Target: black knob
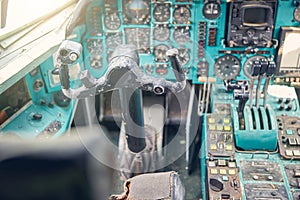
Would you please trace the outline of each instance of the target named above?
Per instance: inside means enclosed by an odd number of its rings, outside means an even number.
[[[285,109],[288,111],[292,110],[293,107],[292,104],[288,104],[287,108]]]
[[[210,187],[213,191],[218,192],[222,191],[224,188],[224,187],[223,183],[219,180],[214,178],[210,178],[209,185],[210,183]]]
[[[44,99],[41,100],[41,105],[44,106],[46,105],[46,100]]]
[[[279,110],[283,110],[285,107],[284,103],[281,103],[278,109]]]
[[[49,102],[48,106],[49,108],[53,108],[54,106],[54,102]]]
[[[285,102],[287,104],[291,102],[291,99],[289,98],[287,98]]]
[[[36,113],[32,116],[33,121],[34,120],[41,120],[42,118],[42,114]]]
[[[278,101],[278,103],[282,103],[283,102],[283,98],[279,98]]]
[[[282,136],[282,143],[287,143],[288,140],[289,139],[284,136]]]

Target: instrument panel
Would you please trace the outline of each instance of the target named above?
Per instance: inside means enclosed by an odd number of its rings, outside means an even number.
[[[24,139],[30,139],[47,140],[58,137],[68,129],[70,125],[70,120],[73,114],[73,109],[76,102],[64,96],[59,86],[59,80],[53,72],[53,61],[51,57],[40,66],[42,67],[37,67],[14,84],[10,88],[0,95],[1,102],[0,111],[0,129],[1,137],[11,137],[19,140]]]
[[[191,25],[194,20],[194,10],[195,4],[191,1],[153,1],[153,2],[137,0],[129,1],[116,1],[115,4],[98,1],[94,1],[88,5],[86,16],[86,32],[84,36],[85,43],[84,53],[90,57],[85,62],[85,67],[93,72],[93,76],[100,77],[104,72],[109,62],[109,57],[116,46],[120,44],[132,44],[136,46],[140,55],[141,63],[144,71],[151,75],[161,77],[162,75],[168,79],[174,79],[170,69],[160,70],[163,66],[167,64],[168,60],[164,54],[167,50],[173,47],[179,48],[180,52],[179,56],[180,62],[185,69],[187,76],[192,77],[191,67],[194,50],[193,52],[194,31]],[[100,53],[101,59],[90,54],[89,40],[100,39],[102,42],[93,47],[96,49],[106,49]]]
[[[99,78],[106,72],[113,51],[121,44],[132,44],[136,46],[140,57],[140,66],[145,74],[170,80],[176,80],[166,53],[168,49],[178,48],[178,60],[192,88],[196,90],[195,94],[196,110],[192,115],[188,116],[190,121],[201,118],[200,128],[202,145],[200,154],[202,195],[203,199],[299,199],[300,189],[299,167],[300,125],[299,97],[300,77],[300,1],[287,0],[243,1],[207,0],[92,0],[83,12],[84,21],[76,25],[71,38],[82,44],[83,52],[77,64],[69,67],[72,87],[80,85],[79,77],[80,71],[87,69],[94,77]],[[3,134],[19,132],[18,137],[47,138],[57,137],[65,132],[71,124],[77,101],[68,99],[62,94],[59,77],[55,67],[54,55],[24,77],[11,88],[0,95],[0,127]],[[168,105],[169,111],[174,108]],[[25,132],[34,132],[31,135]]]
[[[95,1],[88,6],[87,14],[96,7],[102,7],[102,11],[93,17],[98,20],[96,24],[102,24],[97,37],[90,32],[97,27],[88,27],[84,35],[84,39],[99,38],[103,41],[102,47],[107,50],[102,52],[103,64],[104,68],[92,70],[94,76],[99,77],[104,73],[109,62],[109,53],[104,44],[109,34],[116,34],[120,37],[114,41],[124,44],[133,44],[137,47],[140,57],[140,64],[146,74],[171,80],[175,79],[166,54],[167,50],[174,47],[178,49],[178,59],[188,79],[192,85],[199,89],[197,98],[198,116],[203,116],[202,137],[204,151],[201,152],[202,195],[204,199],[292,199],[300,190],[287,186],[298,178],[289,171],[288,178],[284,170],[292,164],[298,165],[298,125],[285,124],[285,120],[292,118],[298,119],[299,113],[299,104],[295,90],[300,84],[299,51],[300,47],[299,14],[299,1],[272,0],[260,1],[247,1],[235,0],[231,1],[211,0],[179,1],[175,0],[165,1],[155,0],[149,1],[134,0],[130,1],[118,1],[112,6],[101,6],[101,1]],[[105,19],[112,15],[116,20],[110,24]],[[88,69],[95,69],[94,65],[86,62],[84,66]]]
[[[153,1],[132,0],[130,1],[116,1],[112,3],[104,1],[93,1],[89,4],[85,14],[86,18],[84,40],[85,47],[84,52],[89,58],[85,60],[85,67],[91,71],[95,77],[99,77],[104,73],[109,63],[110,54],[118,44],[134,44],[140,53],[142,67],[147,74],[151,71],[151,75],[160,77],[161,73],[156,73],[157,70],[149,70],[149,66],[155,69],[168,62],[159,52],[163,52],[172,47],[180,49],[179,59],[188,79],[197,84],[201,84],[206,77],[217,77],[217,82],[232,79],[245,79],[243,68],[251,56],[263,56],[270,60],[274,60],[277,64],[282,62],[286,63],[286,59],[280,57],[284,38],[291,31],[298,38],[297,27],[299,23],[297,19],[299,7],[289,1],[270,1],[252,2],[232,1],[227,3],[219,0],[209,1]],[[275,82],[281,84],[297,85],[300,80],[296,79],[298,72],[297,60],[294,61],[292,72],[287,72],[284,65],[277,71]],[[94,48],[99,51],[98,57],[90,54],[90,41],[96,39],[100,41]],[[217,64],[225,58],[235,63],[233,68]],[[175,77],[170,73],[164,73],[163,77],[171,80]],[[283,10],[294,14],[288,16],[284,15]],[[284,45],[289,48],[289,44]],[[277,9],[283,7],[285,9]]]

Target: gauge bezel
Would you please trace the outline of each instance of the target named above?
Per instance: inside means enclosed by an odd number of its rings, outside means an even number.
[[[235,56],[228,54],[229,55],[224,55],[220,57],[215,61],[214,68],[214,72],[216,76],[223,80],[232,80],[236,78],[239,74],[241,69],[241,63],[240,59]],[[232,62],[235,64],[228,68],[226,65],[225,69],[220,63],[221,60],[222,64],[225,60],[225,62]],[[231,74],[225,73],[228,75],[224,75],[224,72],[227,72],[225,71],[232,72]],[[232,66],[236,66],[234,71]],[[231,64],[233,63],[229,63]]]

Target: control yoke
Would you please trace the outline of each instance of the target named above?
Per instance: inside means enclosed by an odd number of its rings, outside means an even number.
[[[171,49],[167,51],[167,55],[169,58],[177,81],[175,82],[169,81],[162,78],[157,78],[144,74],[139,65],[139,56],[136,47],[132,45],[122,45],[118,46],[112,55],[108,68],[105,74],[98,79],[94,78],[87,70],[82,71],[80,78],[82,85],[81,87],[74,89],[70,88],[69,65],[74,63],[80,56],[82,49],[81,44],[73,41],[65,40],[58,49],[56,60],[58,64],[60,80],[63,93],[70,98],[83,98],[96,95],[110,90],[124,88],[135,88],[153,92],[159,95],[164,93],[166,88],[174,92],[181,92],[186,86],[185,75],[177,59],[178,51],[177,49]]]

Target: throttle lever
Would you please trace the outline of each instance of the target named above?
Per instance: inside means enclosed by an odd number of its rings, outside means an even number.
[[[166,53],[167,57],[168,56],[171,63],[172,68],[175,75],[177,81],[180,82],[185,81],[185,75],[182,69],[178,60],[177,56],[179,53],[177,49],[173,48],[174,49],[169,49]]]
[[[59,76],[61,85],[63,89],[69,89],[70,87],[70,79],[68,65],[62,64],[59,69]]]
[[[70,87],[70,81],[68,65],[74,63],[79,57],[82,51],[82,47],[79,43],[72,41],[66,40],[62,42],[62,43],[58,50],[58,52],[56,58],[57,61],[60,66],[59,69],[59,76],[62,88],[68,90]]]

